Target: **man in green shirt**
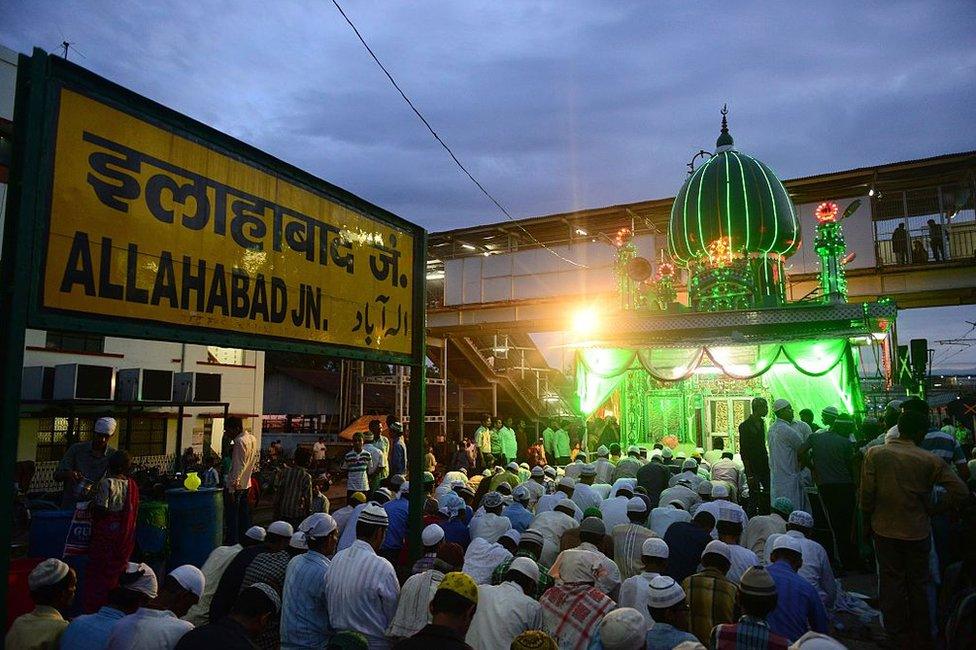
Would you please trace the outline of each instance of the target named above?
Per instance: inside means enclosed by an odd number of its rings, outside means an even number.
[[[546,456],[550,461],[555,462],[555,456],[553,443],[555,430],[559,427],[555,418],[551,418],[548,426],[542,431],[543,446]]]
[[[553,434],[553,444],[554,456],[558,465],[564,466],[570,462],[571,447],[569,434],[565,427],[565,422],[560,421],[557,429]]]

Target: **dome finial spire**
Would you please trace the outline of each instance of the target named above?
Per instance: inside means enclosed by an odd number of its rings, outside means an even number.
[[[725,151],[730,149],[733,147],[734,143],[733,139],[729,132],[727,120],[728,109],[727,104],[723,104],[723,108],[721,109],[722,119],[721,133],[717,140],[716,145],[718,151]]]

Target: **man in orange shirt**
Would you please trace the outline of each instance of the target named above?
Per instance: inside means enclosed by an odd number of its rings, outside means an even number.
[[[919,409],[903,410],[898,422],[899,437],[883,445],[870,448],[864,459],[859,497],[867,534],[872,534],[879,568],[879,598],[886,628],[896,647],[931,648],[934,642],[931,636],[931,620],[927,600],[927,588],[930,577],[929,568],[930,536],[930,504],[933,499],[933,489],[937,484],[946,490],[939,499],[939,508],[947,508],[962,503],[968,495],[966,486],[941,458],[917,446],[928,430],[928,419]]]

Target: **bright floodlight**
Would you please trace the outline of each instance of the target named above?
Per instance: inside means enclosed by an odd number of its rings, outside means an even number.
[[[598,324],[598,318],[596,310],[592,307],[578,308],[573,315],[571,326],[573,333],[580,335],[587,335],[592,334],[597,328]]]

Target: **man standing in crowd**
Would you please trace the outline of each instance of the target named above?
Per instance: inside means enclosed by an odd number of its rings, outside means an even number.
[[[853,423],[847,414],[837,414],[828,425],[811,436],[800,449],[801,459],[810,467],[834,538],[840,561],[845,569],[850,570],[860,566],[859,552],[853,536],[856,507],[856,496],[853,472],[854,446],[850,439],[853,429]]]
[[[490,415],[484,414],[481,419],[481,424],[474,433],[474,442],[482,458],[477,465],[479,470],[484,468],[484,457],[492,453],[491,443],[492,427],[492,421]]]
[[[887,631],[899,647],[927,648],[932,646],[930,613],[927,598],[927,589],[930,578],[929,564],[931,519],[929,510],[930,496],[935,485],[941,486],[945,491],[938,503],[939,508],[947,508],[963,502],[968,493],[966,486],[942,459],[918,446],[928,429],[928,417],[921,411],[926,409],[905,409],[899,418],[897,426],[898,437],[885,444],[869,448],[863,462],[859,499],[867,534],[872,533],[879,571],[879,599]]]
[[[369,492],[368,471],[372,462],[372,455],[364,447],[364,438],[362,433],[357,432],[352,435],[353,448],[346,453],[341,468],[346,471],[347,475],[346,481],[347,499],[351,499],[354,493],[359,492],[364,494]]]
[[[228,544],[236,544],[247,529],[251,526],[249,505],[247,496],[252,473],[258,460],[259,452],[256,437],[244,430],[243,423],[240,417],[230,416],[225,421],[225,435],[233,440],[231,454],[231,466],[225,478],[225,516],[227,532],[226,537]]]
[[[292,466],[283,466],[278,470],[275,482],[275,492],[273,502],[274,519],[286,521],[295,527],[311,513],[313,494],[312,478],[308,471],[308,467],[311,461],[312,453],[307,448],[299,447],[295,452]]]
[[[566,429],[566,423],[560,420],[558,428],[553,432],[553,454],[550,458],[555,458],[555,462],[559,465],[564,466],[570,462],[571,448],[570,434]]]
[[[314,470],[318,472],[322,471],[324,467],[327,447],[326,446],[324,437],[319,436],[315,443],[313,443],[312,450],[314,465]]]
[[[738,426],[740,452],[744,466],[752,500],[760,514],[768,514],[770,505],[770,477],[769,456],[767,451],[764,419],[768,413],[768,406],[766,400],[760,397],[755,397],[751,403],[751,414]]]
[[[392,438],[389,455],[389,469],[391,475],[406,475],[407,465],[407,451],[403,436],[403,427],[400,422],[394,421],[389,424],[389,428]]]
[[[789,498],[798,510],[811,511],[801,479],[798,454],[805,440],[794,425],[794,414],[792,406],[788,400],[780,398],[773,403],[773,410],[777,419],[769,429],[770,486],[772,499],[782,496]]]
[[[369,422],[369,429],[363,436],[364,444],[364,449],[371,455],[371,463],[368,472],[369,489],[374,490],[380,487],[382,480],[386,478],[387,474],[386,458],[384,452],[384,442],[382,434],[382,426],[379,420],[374,419]]]
[[[63,483],[61,507],[67,510],[74,509],[76,502],[90,500],[95,486],[107,471],[109,458],[117,451],[108,445],[108,441],[116,431],[117,423],[114,418],[104,417],[96,421],[91,440],[72,444],[67,450],[60,462],[53,476],[54,480]]]

